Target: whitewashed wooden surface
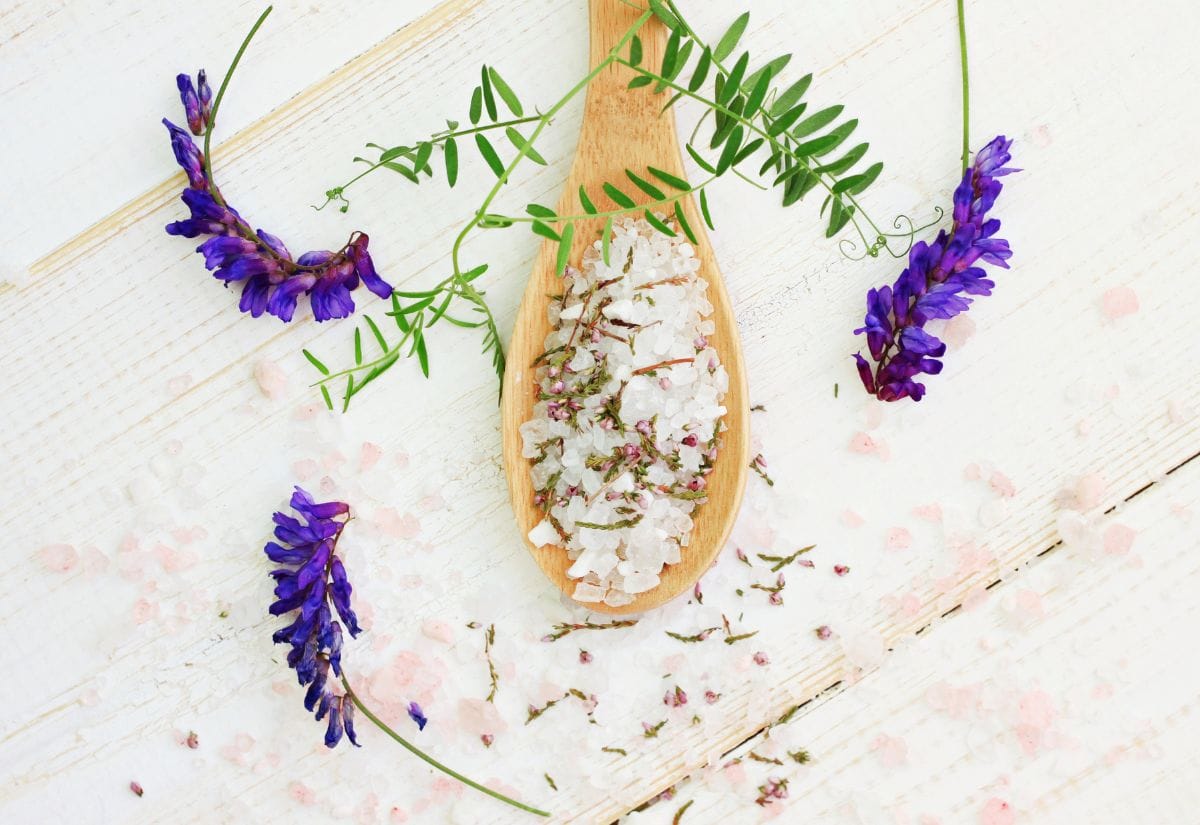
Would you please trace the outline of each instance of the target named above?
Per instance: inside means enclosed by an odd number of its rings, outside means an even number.
[[[362,730],[363,749],[327,752],[271,639],[264,543],[271,513],[299,477],[353,503],[359,515],[346,537],[347,560],[368,630],[346,653],[352,677],[407,734],[403,703],[420,700],[432,721],[416,740],[449,763],[551,809],[560,821],[609,822],[674,785],[675,795],[629,817],[634,822],[693,822],[759,820],[887,823],[1188,822],[1200,800],[1197,568],[1200,430],[1196,360],[1199,177],[1189,160],[1200,107],[1193,94],[1195,4],[970,3],[976,145],[999,131],[1015,136],[1018,166],[997,208],[1017,254],[993,297],[977,303],[924,403],[880,407],[859,392],[848,355],[866,287],[894,278],[893,262],[849,263],[819,234],[811,205],[787,211],[734,179],[715,192],[715,246],[742,324],[757,432],[777,486],[752,481],[734,541],[753,556],[817,544],[814,570],[792,569],[781,608],[747,586],[770,578],[726,553],[703,581],[704,603],[675,602],[629,629],[575,633],[549,645],[538,640],[555,624],[587,615],[560,601],[522,549],[504,495],[493,381],[470,333],[433,335],[433,380],[402,364],[342,417],[317,412],[302,345],[339,364],[350,358],[350,325],[250,321],[204,272],[188,243],[163,235],[181,187],[158,118],[179,115],[172,75],[204,66],[218,76],[259,7],[235,0],[183,6],[88,2],[0,5],[0,172],[8,206],[0,232],[5,393],[0,396],[0,519],[6,539],[0,610],[10,666],[0,689],[0,811],[9,822],[528,822],[528,818],[442,781],[373,730]],[[584,69],[586,24],[583,2],[455,0],[445,3],[279,4],[231,88],[215,153],[223,188],[243,213],[297,247],[319,247],[362,227],[392,282],[420,287],[441,278],[450,236],[483,192],[479,165],[452,191],[377,177],[361,184],[347,216],[307,208],[353,171],[349,159],[367,141],[402,142],[463,114],[480,61],[495,62],[528,101],[548,101]],[[746,41],[758,54],[797,53],[789,74],[816,71],[812,99],[846,102],[888,168],[869,200],[875,214],[926,214],[954,185],[958,113],[952,2],[817,4],[756,0]],[[509,325],[537,242],[496,233],[471,244],[470,256],[494,263],[488,296]],[[547,168],[527,171],[503,197],[509,207],[554,199],[573,152],[578,106],[546,134]],[[685,645],[665,636],[719,624],[722,610],[754,639]],[[598,696],[593,725],[573,699],[525,726],[526,709],[573,687]],[[481,634],[469,622],[496,623],[500,690],[490,710]],[[718,35],[736,11],[698,2],[686,4],[701,32]],[[1101,300],[1115,286],[1136,292],[1138,312],[1110,319]],[[759,809],[756,787],[769,776],[789,780],[790,798]],[[289,376],[282,398],[266,398],[254,376],[267,363]],[[662,694],[677,683],[691,698],[686,709],[664,708]],[[641,725],[667,719],[657,739],[642,738]],[[785,755],[801,747],[812,757],[802,768]],[[822,643],[811,630],[824,623],[838,635]],[[763,729],[799,703],[788,724]]]

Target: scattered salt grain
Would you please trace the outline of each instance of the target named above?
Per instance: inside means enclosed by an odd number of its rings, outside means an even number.
[[[260,360],[254,368],[254,376],[260,390],[268,399],[275,400],[285,396],[287,388],[287,375],[275,362],[268,360]]]
[[[45,569],[52,572],[65,573],[73,569],[79,562],[79,554],[73,546],[68,544],[50,544],[41,548],[38,554],[38,558]]]

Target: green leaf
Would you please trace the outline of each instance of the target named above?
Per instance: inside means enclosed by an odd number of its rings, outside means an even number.
[[[476,133],[474,137],[481,155],[497,177],[501,177],[504,172],[504,166],[492,145],[482,133]]]
[[[472,125],[477,125],[480,119],[482,108],[482,92],[479,87],[475,87],[473,91],[470,105],[469,118]]]
[[[639,176],[627,168],[625,174],[635,186],[655,200],[663,200],[666,196],[663,191]]]
[[[710,230],[715,231],[715,228],[709,209],[707,197],[707,190],[701,189],[699,199],[701,212],[707,226],[708,226]]]
[[[462,274],[460,278],[463,281],[468,283],[475,280],[487,271],[489,265],[485,263],[475,267]]]
[[[788,110],[774,120],[768,127],[767,131],[770,136],[774,137],[784,132],[795,123],[807,108],[807,103],[799,103],[798,105]]]
[[[707,45],[703,51],[689,83],[687,88],[691,92],[696,92],[703,84],[706,78],[712,62],[712,55]]]
[[[826,237],[831,238],[846,225],[853,213],[853,207],[844,207],[840,197],[835,197],[833,201],[829,220],[829,224],[826,231]]]
[[[481,228],[491,229],[498,228],[506,228],[513,225],[513,220],[506,216],[494,213],[485,213],[478,221],[477,225]]]
[[[732,133],[734,128],[739,125],[738,117],[726,116],[717,120],[718,124],[715,130],[709,147],[714,149],[720,146]],[[730,111],[740,113],[740,107],[739,102],[744,100],[739,96],[729,104]]]
[[[757,70],[746,78],[742,83],[742,91],[749,92],[760,82],[761,76],[765,74],[773,78],[778,76],[783,69],[787,66],[791,59],[792,55],[788,53],[775,58]],[[752,113],[755,109],[748,109]]]
[[[684,179],[654,167],[648,165],[647,169],[649,174],[666,184],[676,189],[685,191],[691,188],[689,183]]]
[[[716,170],[706,159],[705,160],[689,142],[685,147],[689,154],[699,167],[710,174],[714,174]]]
[[[334,409],[333,403],[328,389],[325,385],[321,385],[320,390],[328,410],[333,411]]]
[[[810,73],[794,83],[778,96],[772,104],[770,111],[771,116],[777,116],[793,108],[801,99],[811,83],[813,75]]]
[[[678,52],[673,71],[669,75],[665,75],[666,78],[673,81],[687,65],[694,45],[691,39],[684,41]]]
[[[413,153],[411,148],[406,146],[397,146],[388,149],[382,152],[379,159],[381,163],[393,160],[398,157],[406,157],[411,158]]]
[[[672,31],[667,43],[662,60],[659,74],[663,77],[668,78],[672,78],[677,65],[680,45],[681,41],[681,37],[678,31]]]
[[[665,6],[661,0],[649,0],[649,7],[655,16],[659,18],[672,32],[681,31],[682,25],[676,16]]]
[[[329,375],[330,371],[316,356],[306,349],[302,349],[302,353],[311,364],[323,375]]]
[[[444,145],[444,158],[447,181],[450,187],[453,188],[457,180],[458,168],[458,151],[456,139],[450,138]]]
[[[757,138],[742,147],[735,156],[732,163],[735,167],[751,156],[764,144],[764,138]]]
[[[581,205],[585,213],[591,215],[598,211],[588,196],[584,186],[580,185],[578,192]]]
[[[716,47],[713,51],[713,56],[718,62],[722,61],[732,53],[747,26],[749,19],[749,13],[744,11],[730,26],[718,42]]]
[[[792,150],[795,155],[801,157],[807,157],[818,156],[832,150],[842,141],[837,134],[828,134],[797,145]]]
[[[415,349],[419,364],[424,377],[428,378],[430,374],[429,364],[429,360],[424,337],[420,336],[417,340]]]
[[[840,103],[821,110],[815,113],[799,123],[792,132],[793,137],[799,138],[817,131],[830,123],[840,115],[844,108]]]
[[[354,353],[355,365],[357,366],[362,364],[362,348],[361,329],[356,327],[354,337]]]
[[[717,102],[722,105],[726,104],[738,91],[749,62],[749,53],[744,51],[737,61],[717,96]]]
[[[513,114],[519,118],[523,116],[523,108],[517,96],[511,88],[494,67],[488,67],[488,74],[495,90],[504,101],[506,105]]]
[[[864,191],[877,179],[883,168],[883,162],[877,162],[866,169],[861,175],[862,180],[847,190],[853,194],[857,194]]]
[[[423,171],[428,167],[432,154],[433,148],[433,144],[429,142],[422,142],[417,146],[416,157],[413,164],[413,172],[419,172]]]
[[[679,201],[676,201],[674,205],[674,212],[677,222],[690,242],[694,244],[699,243],[697,238],[685,215],[685,211]]]
[[[605,192],[615,203],[624,208],[633,208],[636,204],[631,198],[611,183],[605,182],[602,187]]]
[[[487,65],[481,67],[481,83],[484,105],[491,121],[494,122],[498,120],[498,114],[490,78]]]
[[[384,162],[380,164],[384,167],[400,174],[415,184],[419,184],[419,179],[414,172],[402,164],[397,162],[392,161],[390,162]]]
[[[405,307],[400,307],[389,314],[398,317],[420,312],[432,304],[435,296],[430,296]]]
[[[548,225],[541,221],[536,220],[531,223],[531,230],[536,234],[556,242],[560,240],[560,235],[556,232]]]
[[[386,313],[392,317],[400,330],[406,333],[410,331],[410,326],[404,315],[404,311],[402,306],[396,293],[393,293],[392,300],[392,304],[393,308],[391,312]]]
[[[717,163],[716,170],[716,175],[722,175],[731,167],[739,149],[744,132],[743,128],[740,124],[735,126],[730,136],[726,142]]]
[[[574,223],[567,223],[563,229],[561,239],[559,243],[556,259],[556,274],[560,277],[563,275],[570,256],[574,230]]]
[[[602,258],[606,265],[610,265],[610,248],[613,225],[613,221],[612,217],[607,217],[602,233]]]
[[[364,319],[374,336],[382,351],[386,353],[390,350],[385,338],[372,318],[368,315],[363,315]]]
[[[671,107],[683,97],[683,92],[679,91],[672,95],[660,111],[660,114],[664,112]]]
[[[552,220],[557,218],[555,211],[543,205],[536,203],[529,203],[526,208],[526,212],[533,217],[542,218],[548,218]]]
[[[648,209],[643,211],[644,218],[657,230],[661,233],[670,237],[675,237],[676,233],[664,222],[655,215]]]
[[[772,75],[770,71],[764,71],[749,92],[743,112],[744,111],[753,115],[760,107],[764,99],[769,88]]]
[[[814,170],[819,173],[834,175],[838,175],[850,169],[866,154],[869,144],[864,142],[852,148],[843,156],[837,160],[821,166]]]
[[[830,145],[824,147],[818,152],[813,152],[810,154],[817,155],[826,154],[841,145],[857,126],[859,121],[855,118],[844,122],[823,137],[835,139]]]
[[[506,134],[511,143],[520,151],[524,150],[525,156],[537,164],[545,166],[548,162],[536,151],[531,143],[513,127],[506,127]]]
[[[651,77],[639,74],[639,75],[631,79],[627,85],[627,89],[635,89],[650,85],[654,81]]]
[[[634,66],[638,66],[641,62],[643,55],[643,49],[641,39],[635,34],[630,43],[629,62]]]

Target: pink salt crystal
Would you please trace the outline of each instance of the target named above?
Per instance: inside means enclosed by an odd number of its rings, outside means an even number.
[[[1090,434],[1092,427],[1091,419],[1085,418],[1079,420],[1076,425],[1076,432],[1081,437],[1086,437]]]
[[[282,397],[286,393],[287,385],[287,377],[284,371],[273,361],[262,359],[254,366],[254,377],[262,393],[271,400],[276,400]]]
[[[445,506],[445,502],[440,493],[432,493],[421,498],[418,502],[420,509],[426,512],[432,512],[442,510]]]
[[[407,512],[402,515],[390,507],[381,507],[375,513],[374,520],[379,528],[386,534],[393,537],[405,539],[413,539],[419,534],[421,529],[419,520],[413,515]]]
[[[184,374],[170,379],[167,386],[169,392],[173,395],[178,395],[184,392],[191,386],[192,378],[190,374]]]
[[[183,449],[183,443],[178,439],[173,439],[168,442],[165,449],[169,456],[177,456],[181,454]]]
[[[454,640],[454,632],[450,625],[446,622],[434,619],[429,619],[424,622],[422,626],[422,632],[426,637],[450,646]]]
[[[363,442],[360,449],[359,466],[360,471],[366,472],[372,469],[378,462],[382,458],[383,450],[381,446],[372,442]]]
[[[1114,320],[1137,313],[1139,309],[1139,301],[1137,295],[1132,288],[1125,286],[1116,286],[1104,292],[1101,298],[1101,307],[1104,314],[1109,320]]]
[[[861,454],[870,454],[876,451],[877,447],[876,443],[872,437],[866,433],[861,431],[855,433],[851,438],[849,445],[850,452]]]
[[[1045,615],[1041,594],[1031,589],[1024,589],[1017,592],[1015,598],[1016,611],[1021,617],[1029,619],[1042,619]]]
[[[943,512],[940,504],[934,503],[915,507],[912,511],[915,516],[923,520],[930,522],[939,522],[943,520]]]
[[[1103,550],[1108,555],[1123,555],[1129,553],[1137,534],[1135,530],[1125,525],[1115,523],[1110,525],[1103,531]]]
[[[327,475],[322,477],[318,483],[318,489],[322,496],[330,496],[336,491],[336,482],[329,476]]]
[[[1016,493],[1016,488],[1012,481],[1005,475],[998,471],[993,471],[989,479],[989,486],[1000,496],[1006,498],[1014,497]]]
[[[979,816],[979,825],[1013,825],[1016,821],[1015,813],[1007,801],[994,797],[986,802]]]
[[[1107,486],[1103,477],[1095,472],[1082,476],[1075,485],[1076,510],[1084,511],[1093,509],[1100,505],[1104,498]]]
[[[963,610],[970,612],[984,605],[987,601],[990,593],[982,586],[974,586],[963,596],[962,606]]]
[[[319,470],[319,466],[315,460],[311,459],[304,459],[296,461],[292,465],[292,472],[298,481],[307,481],[316,475]]]
[[[397,468],[401,469],[405,469],[409,466],[410,460],[409,454],[405,452],[399,452],[394,457],[393,461]]]
[[[1021,723],[1039,729],[1046,729],[1052,724],[1057,714],[1052,697],[1046,691],[1035,689],[1024,694],[1020,699],[1018,705],[1018,715]]]
[[[964,469],[964,478],[969,481],[979,480],[982,476],[980,466],[976,463],[969,463]]]
[[[293,416],[296,421],[307,421],[313,419],[317,414],[326,409],[323,403],[314,402],[302,404],[296,407]]]
[[[288,786],[288,794],[301,805],[310,806],[316,802],[317,797],[315,792],[306,785],[298,781],[292,781]]]
[[[390,810],[389,815],[389,821],[395,825],[401,825],[409,820],[408,812],[404,809],[394,805]]]
[[[158,541],[152,551],[164,572],[173,573],[186,569],[196,563],[196,556],[191,552],[178,550]]]
[[[159,606],[157,602],[151,602],[144,598],[140,598],[134,603],[133,616],[134,622],[139,625],[143,624],[157,617],[159,613]]]
[[[40,562],[47,571],[59,573],[66,573],[73,569],[79,562],[79,554],[73,546],[68,544],[52,544],[43,546],[39,551],[38,555]]]
[[[876,752],[883,767],[887,769],[894,769],[904,766],[908,760],[908,745],[902,737],[893,737],[886,734],[880,734],[871,742],[871,749]]]
[[[976,331],[976,323],[971,317],[965,314],[960,314],[951,319],[945,324],[940,337],[950,347],[955,349],[963,347]]]
[[[912,535],[910,531],[903,527],[893,527],[889,528],[885,536],[885,549],[895,551],[909,549],[912,544]]]
[[[328,472],[334,471],[347,461],[347,457],[340,451],[335,449],[328,452],[323,456],[321,462],[324,469]]]
[[[865,523],[863,517],[853,510],[847,509],[842,512],[841,516],[841,520],[844,525],[851,528],[855,528],[860,526]]]
[[[868,402],[865,418],[867,429],[875,429],[883,422],[883,414],[884,404],[873,400]]]

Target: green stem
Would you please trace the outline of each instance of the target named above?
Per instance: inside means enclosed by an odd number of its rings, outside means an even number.
[[[969,76],[965,21],[964,0],[957,0],[957,11],[961,65],[962,87],[962,167],[964,172],[967,168],[970,154],[969,131]]]
[[[517,808],[544,817],[551,815],[547,811],[541,810],[512,799],[500,793],[475,782],[434,759],[402,737],[367,708],[350,687],[347,680],[343,676],[342,685],[356,708],[386,734],[419,758],[434,768],[483,793]]]
[[[216,201],[222,206],[226,204],[214,180],[211,163],[210,143],[220,105],[229,83],[242,57],[251,41],[272,10],[273,6],[268,6],[262,13],[252,27],[240,45],[220,85],[210,110],[207,125],[204,136],[203,151],[203,158],[205,175],[209,182],[211,194]]]

